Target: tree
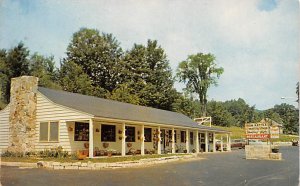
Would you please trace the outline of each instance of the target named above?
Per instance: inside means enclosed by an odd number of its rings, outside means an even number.
[[[29,61],[28,59],[29,55],[29,51],[24,45],[21,41],[17,46],[12,48],[7,52],[6,57],[3,52],[2,50],[2,62],[1,62],[4,67],[4,72],[7,76],[4,78],[8,78],[2,83],[4,83],[2,87],[6,86],[2,89],[6,92],[4,92],[4,99],[6,103],[8,103],[10,98],[10,86],[11,78],[20,76],[24,75],[28,75],[30,74],[29,69]]]
[[[6,50],[2,49],[1,51],[0,49],[0,110],[4,108],[8,102],[6,101],[10,98],[8,97],[7,96],[7,92],[9,92],[9,90],[7,90],[8,86],[7,86],[9,83],[9,79],[7,75],[8,73],[8,69],[7,65],[6,60],[7,53]]]
[[[72,40],[67,49],[67,56],[63,61],[71,61],[80,66],[85,74],[90,78],[91,82],[94,87],[104,88],[110,92],[115,89],[119,81],[119,77],[118,77],[120,69],[119,68],[120,59],[123,53],[118,41],[110,34],[104,34],[100,35],[98,30],[92,29],[82,28],[77,32],[73,34]]]
[[[59,83],[63,90],[71,92],[83,94],[87,95],[91,95],[101,97],[106,97],[107,91],[99,87],[93,87],[92,82],[87,74],[83,71],[82,67],[78,65],[72,61],[66,61],[61,64],[61,67],[59,71]]]
[[[172,77],[172,72],[164,50],[157,43],[157,41],[148,40],[147,45],[145,46],[138,44],[134,44],[133,48],[125,53],[121,66],[122,68],[120,75],[121,82],[126,84],[135,91],[135,94],[139,96],[140,100],[139,104],[156,108],[167,110],[171,110],[173,102],[174,102],[178,95],[176,90],[173,88],[174,81]]]
[[[276,112],[275,113],[274,109],[269,109],[265,111],[264,114],[265,118],[267,118],[271,119],[276,122],[280,124],[283,124],[283,120],[280,115]]]
[[[233,116],[232,116],[230,112],[227,111],[222,102],[213,101],[209,101],[207,107],[207,111],[212,118],[212,123],[215,125],[230,127],[231,125],[235,125],[236,121],[237,122]]]
[[[135,91],[126,84],[120,84],[118,88],[114,89],[111,94],[108,98],[114,100],[122,102],[129,103],[137,105],[141,104],[140,103],[140,99],[138,95],[136,95]]]
[[[206,116],[207,94],[208,88],[212,85],[217,85],[217,78],[224,72],[223,68],[217,66],[215,62],[215,55],[209,54],[197,53],[199,54],[188,56],[187,60],[180,62],[180,63],[177,69],[177,76],[180,82],[186,83],[186,89],[191,92],[198,94],[202,116]]]
[[[182,95],[179,95],[177,99],[174,102],[172,106],[173,106],[173,111],[181,113],[187,116],[188,116],[193,119],[200,115],[200,110],[198,102],[197,102],[192,98],[194,97],[188,96],[188,93],[186,93]]]
[[[56,68],[55,67],[54,57],[53,56],[47,57],[42,56],[37,53],[35,53],[31,56],[30,61],[30,66],[29,64],[30,70],[30,75],[34,76],[39,78],[39,86],[56,89],[60,89],[61,87],[58,85],[57,80],[58,73]]]
[[[262,116],[258,113],[255,111],[255,107],[254,106],[250,107],[242,98],[240,98],[236,100],[232,100],[226,101],[224,102],[224,106],[233,117],[235,118],[237,126],[244,127],[244,124],[248,122],[256,122],[261,120],[262,118]]]
[[[284,130],[285,133],[298,133],[299,121],[298,109],[296,109],[293,105],[285,104],[287,103],[283,103],[280,105],[276,105],[270,110],[272,111],[279,114],[280,118],[282,118]]]

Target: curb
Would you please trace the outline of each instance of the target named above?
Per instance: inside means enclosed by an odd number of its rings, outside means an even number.
[[[21,162],[3,162],[2,160],[1,165],[2,166],[11,166],[26,167],[30,167],[35,168],[39,167],[37,165],[37,163],[33,163]]]
[[[160,164],[182,160],[186,161],[187,160],[198,160],[203,159],[205,158],[201,158],[196,155],[188,155],[184,156],[172,156],[159,158],[143,159],[138,160],[134,161],[127,161],[111,163],[94,163],[90,161],[86,162],[63,162],[65,163],[50,161],[40,161],[36,163],[14,162],[1,162],[1,167],[2,165],[7,166],[27,167],[36,168],[43,168],[57,170],[67,169],[68,170],[95,170],[112,169],[125,168],[142,167]]]

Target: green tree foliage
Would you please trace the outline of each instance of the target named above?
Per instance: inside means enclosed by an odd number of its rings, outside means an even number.
[[[24,45],[21,41],[17,46],[9,50],[7,54],[7,66],[9,70],[9,74],[8,74],[10,78],[17,77],[24,75],[29,75],[29,58],[28,60],[29,54],[29,50]]]
[[[2,49],[1,51],[0,49],[0,109],[3,109],[6,105],[8,103],[7,100],[8,99],[6,93],[10,91],[7,90],[8,86],[7,85],[9,84],[8,71],[9,70],[7,66],[6,59],[6,54],[7,56],[6,50]]]
[[[172,77],[172,72],[164,50],[157,44],[157,41],[148,40],[147,44],[146,46],[135,44],[131,50],[127,51],[122,61],[122,70],[120,76],[121,81],[127,84],[127,86],[135,90],[135,94],[137,94],[140,99],[139,103],[142,105],[168,110],[172,110],[172,105],[178,95],[177,91],[173,88],[174,81]]]
[[[201,112],[202,116],[206,116],[207,94],[208,88],[212,85],[217,85],[217,78],[224,72],[223,68],[217,66],[215,62],[215,55],[210,54],[197,53],[199,54],[188,56],[187,60],[180,62],[177,71],[177,76],[180,82],[186,83],[186,87],[188,91],[195,93],[199,96],[199,99],[201,108]]]
[[[81,66],[72,61],[64,61],[61,65],[61,67],[59,71],[59,83],[63,90],[75,93],[78,93],[88,95],[92,95],[100,97],[105,97],[107,91],[100,87],[96,87],[92,85],[92,82],[90,78],[83,70]]]
[[[282,120],[283,125],[284,129],[284,133],[288,133],[290,134],[294,133],[298,133],[299,124],[299,120],[298,109],[296,109],[293,105],[285,104],[287,103],[283,103],[279,105],[276,105],[271,109],[268,110],[268,112],[273,113],[277,113],[280,117]]]
[[[200,111],[199,102],[198,102],[192,98],[194,97],[188,96],[188,93],[186,93],[182,95],[180,94],[178,97],[174,102],[172,106],[173,106],[173,111],[178,112],[190,117],[192,119],[197,117],[200,116]]]
[[[137,105],[140,105],[140,99],[138,95],[137,95],[135,90],[131,88],[126,84],[120,84],[118,88],[114,89],[111,94],[111,95],[108,96],[108,98],[114,100],[122,102],[129,103]]]
[[[245,123],[252,122],[256,122],[262,119],[262,116],[258,113],[255,111],[255,107],[254,106],[250,107],[242,98],[238,98],[240,99],[227,101],[224,102],[224,106],[228,111],[234,117],[237,122],[237,126],[243,127]]]
[[[42,86],[52,88],[59,88],[59,85],[56,83],[57,71],[54,65],[53,57],[44,57],[36,53],[30,57],[29,51],[21,41],[18,45],[12,48],[7,51],[3,49],[0,52],[0,77],[1,83],[0,90],[1,94],[0,105],[3,108],[1,105],[9,104],[11,78],[18,77],[24,75],[30,75],[34,76],[39,77],[39,85]]]
[[[82,28],[77,32],[73,34],[72,40],[67,49],[67,56],[65,61],[71,61],[78,65],[82,68],[83,72],[87,74],[90,79],[93,86],[96,87],[101,87],[110,92],[115,89],[118,83],[119,79],[119,68],[120,59],[123,53],[118,41],[110,34],[100,34],[98,30],[92,29]]]
[[[225,107],[223,103],[221,102],[213,101],[209,101],[207,107],[207,111],[210,117],[211,115],[212,119],[212,123],[215,125],[221,126],[225,126],[230,127],[231,125],[235,125],[237,122],[236,120],[231,114]]]
[[[20,76],[25,75],[29,75],[29,58],[28,60],[29,55],[29,51],[24,45],[21,41],[16,47],[14,47],[7,51],[7,53],[6,53],[2,51],[1,57],[2,59],[1,65],[4,66],[4,70],[5,78],[3,77],[5,79],[2,83],[1,87],[3,87],[2,91],[4,91],[3,95],[3,99],[5,103],[9,103],[10,95],[10,86],[11,78]]]
[[[42,56],[37,53],[34,53],[31,57],[29,61],[30,61],[29,67],[30,71],[30,75],[34,76],[39,78],[39,86],[46,87],[54,89],[60,89],[60,86],[56,83],[57,81],[57,77],[58,73],[56,68],[55,65],[54,58],[53,56],[47,57]]]

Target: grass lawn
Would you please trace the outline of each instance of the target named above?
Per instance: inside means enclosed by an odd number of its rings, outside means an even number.
[[[224,130],[230,131],[232,132],[231,137],[231,139],[238,139],[245,138],[245,132],[244,128],[236,127],[237,126],[228,127],[214,126],[212,127],[218,128]],[[293,140],[291,139],[298,140],[299,140],[299,136],[294,135],[290,135],[280,134],[279,139],[272,139],[273,142],[290,142]],[[217,135],[216,138],[219,139],[220,139],[219,135]]]
[[[79,160],[70,158],[46,158],[26,157],[1,157],[1,161],[6,162],[22,162],[35,163],[39,161],[46,161],[65,162],[78,162],[78,161],[82,162],[86,162],[90,161],[96,163],[111,163],[115,162],[132,161],[143,159],[167,157],[172,156],[174,156],[174,154],[166,154],[160,155],[155,154],[151,155],[145,155],[143,156],[139,155],[122,157],[118,156],[119,157],[109,157],[103,156],[105,157],[95,158],[91,159],[87,158],[83,160]],[[184,156],[189,154],[176,154],[176,156]]]

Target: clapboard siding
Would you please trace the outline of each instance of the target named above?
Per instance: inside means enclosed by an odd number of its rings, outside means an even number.
[[[37,96],[37,121],[46,121],[50,119],[53,120],[74,120],[86,118],[92,118],[92,115],[86,114],[69,108],[62,106],[56,104],[49,100],[43,95],[40,93],[38,93]]]
[[[59,146],[62,146],[64,150],[70,151],[74,151],[78,149],[83,149],[83,143],[74,143],[73,136],[73,132],[69,132],[68,129],[69,125],[74,125],[74,121],[80,121],[84,120],[87,121],[94,116],[87,114],[56,104],[49,100],[43,95],[39,92],[37,95],[37,111],[36,134],[36,144],[35,149],[39,151]],[[59,121],[59,142],[39,142],[39,126],[40,122],[46,122],[49,121]]]
[[[9,133],[9,117],[10,107],[8,104],[4,109],[0,111],[0,153],[8,147]]]

